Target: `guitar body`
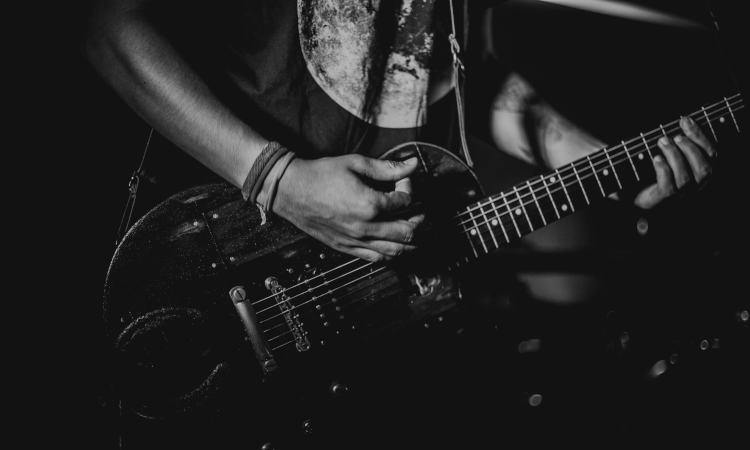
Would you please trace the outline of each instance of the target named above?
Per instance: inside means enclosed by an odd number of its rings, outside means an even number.
[[[453,252],[452,243],[440,239],[440,229],[433,230],[437,241],[428,252],[395,266],[372,264],[337,252],[304,234],[291,224],[273,215],[265,222],[258,209],[243,200],[239,190],[223,183],[194,188],[177,194],[152,210],[133,226],[116,251],[107,276],[104,300],[107,332],[116,347],[118,383],[124,407],[140,416],[154,419],[205,414],[242,390],[243,398],[288,408],[292,400],[300,411],[299,400],[320,391],[322,397],[330,397],[329,384],[352,370],[352,362],[377,348],[389,348],[387,342],[398,348],[399,333],[454,308],[459,296],[458,285],[444,263]],[[459,206],[479,197],[481,190],[473,173],[451,153],[430,144],[410,143],[394,148],[383,157],[400,161],[418,155],[420,168],[412,175],[414,198],[428,209],[431,217],[451,216]],[[273,360],[271,371],[263,369],[230,295],[231,288],[242,286]],[[279,417],[263,413],[254,419],[266,434],[281,427]],[[281,296],[270,290],[269,279],[284,290]]]

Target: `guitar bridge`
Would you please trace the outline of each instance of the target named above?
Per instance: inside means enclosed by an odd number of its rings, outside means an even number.
[[[265,280],[265,287],[272,292],[277,303],[282,312],[283,316],[293,335],[296,345],[297,351],[307,351],[310,347],[310,343],[307,337],[307,333],[303,330],[302,325],[299,321],[299,315],[293,312],[289,297],[286,293],[286,289],[280,285],[275,277],[270,277]]]

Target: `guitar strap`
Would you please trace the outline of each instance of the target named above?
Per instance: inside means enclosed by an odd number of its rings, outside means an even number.
[[[461,47],[458,42],[455,21],[455,17],[453,0],[449,0],[451,19],[451,32],[449,38],[453,60],[452,76],[456,101],[458,123],[460,135],[461,148],[467,165],[473,168],[473,162],[471,158],[466,140],[464,105],[463,98],[465,74],[465,68],[460,57]],[[128,197],[121,218],[117,232],[115,246],[117,247],[129,229],[140,183],[140,178],[144,175],[143,166],[155,130],[151,127],[139,166],[132,174],[128,186]],[[468,1],[462,1],[463,32],[462,40],[465,49],[468,38]]]
[[[451,24],[451,33],[449,37],[453,59],[453,82],[456,99],[458,122],[462,150],[466,162],[469,167],[473,167],[473,162],[470,155],[466,141],[463,95],[463,85],[465,68],[459,56],[461,50],[456,35],[455,18],[453,0],[450,0]],[[468,14],[468,2],[463,1],[464,35],[463,43],[465,47],[467,39],[466,38],[468,30],[467,24]]]

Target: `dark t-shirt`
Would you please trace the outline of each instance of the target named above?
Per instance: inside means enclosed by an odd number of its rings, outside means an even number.
[[[446,147],[451,118],[445,114],[431,114],[426,106],[430,78],[449,77],[451,57],[449,49],[450,11],[448,1],[396,2],[395,39],[383,32],[385,39],[392,39],[392,51],[385,62],[383,87],[375,108],[375,114],[368,121],[362,120],[362,101],[366,89],[367,71],[373,62],[368,52],[372,44],[378,12],[371,8],[370,3],[349,0],[319,1],[276,0],[252,1],[227,0],[211,7],[212,11],[195,11],[203,24],[201,29],[193,29],[187,51],[202,50],[193,57],[217,95],[243,120],[267,138],[282,142],[304,157],[345,154],[355,152],[376,156],[398,143],[418,139],[436,140]],[[430,136],[423,127],[429,115],[431,128],[443,130],[438,136]],[[461,9],[456,20],[459,33],[462,27]],[[382,0],[381,7],[386,8],[389,1]]]
[[[394,23],[379,26],[386,30],[397,30],[393,38],[385,31],[379,37],[391,45],[391,53],[385,61],[383,87],[375,116],[366,121],[361,114],[367,68],[373,64],[368,45],[373,39],[378,13],[368,7],[374,2],[345,0],[218,0],[211,2],[187,0],[165,9],[157,19],[180,52],[205,80],[214,93],[239,117],[267,139],[279,141],[303,157],[310,158],[356,153],[377,157],[399,143],[417,140],[431,142],[460,154],[456,116],[455,96],[451,92],[426,107],[430,79],[450,79],[452,58],[448,38],[451,31],[449,0],[405,1],[381,0],[379,6],[394,8]],[[163,193],[169,195],[190,186],[218,180],[215,175],[173,147],[148,157]],[[456,35],[464,46],[464,9],[462,0],[454,0]],[[467,17],[478,20],[482,7],[495,2],[469,2],[472,9]],[[481,72],[468,64],[469,80],[478,80]]]

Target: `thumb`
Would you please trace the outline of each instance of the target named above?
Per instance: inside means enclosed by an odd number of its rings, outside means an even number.
[[[413,157],[402,162],[387,160],[381,160],[369,158],[356,159],[351,167],[353,171],[367,178],[378,181],[398,181],[409,176],[417,168],[417,158]]]

